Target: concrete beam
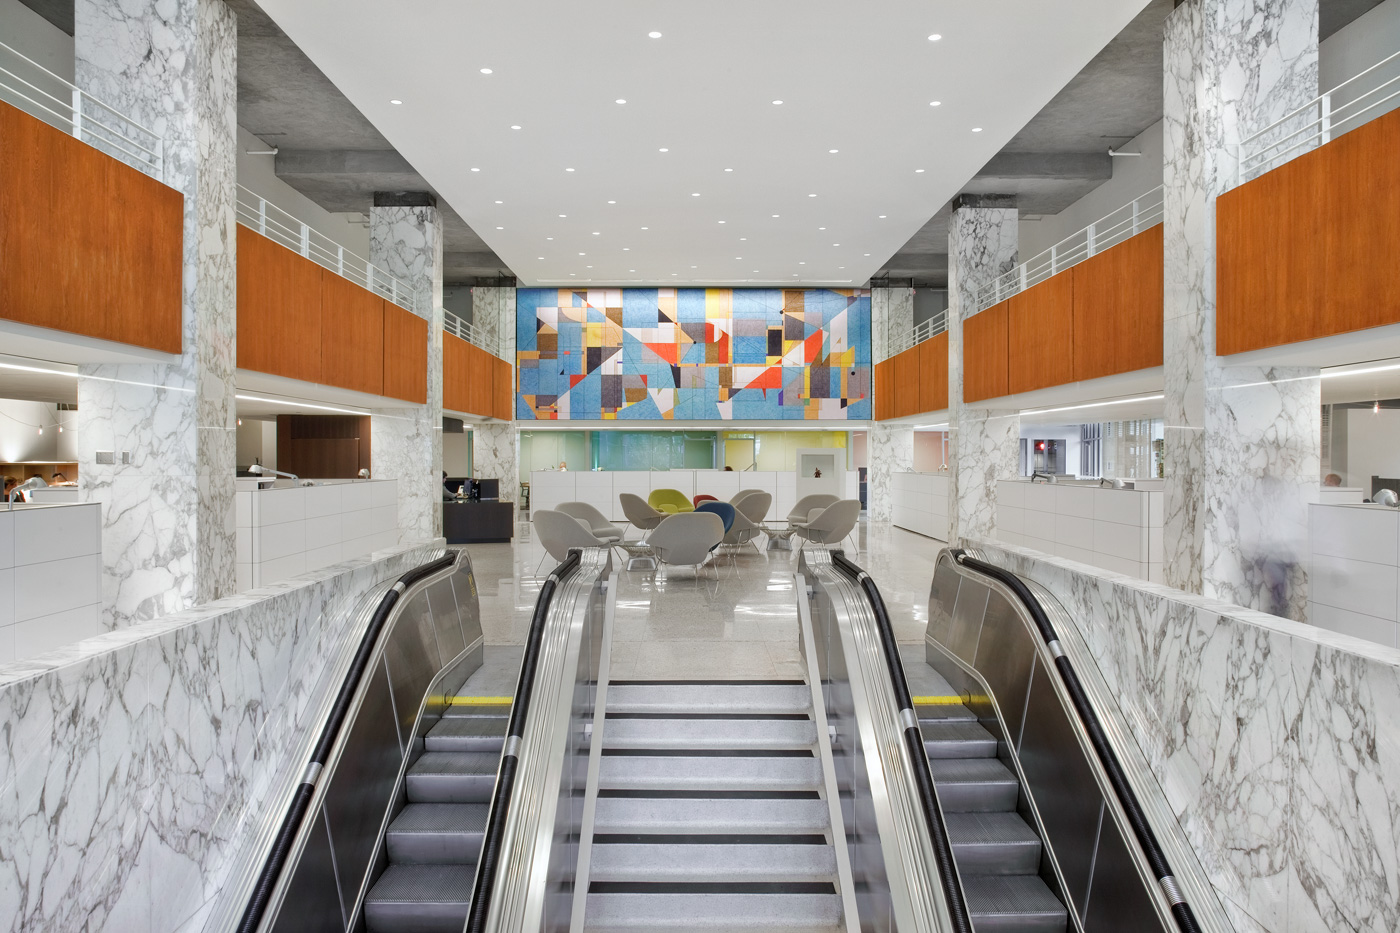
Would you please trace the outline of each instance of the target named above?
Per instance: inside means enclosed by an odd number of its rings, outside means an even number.
[[[1106,181],[1112,177],[1112,159],[1105,150],[1094,152],[999,152],[977,173],[977,178],[1085,180]]]
[[[278,176],[291,175],[397,175],[418,177],[416,170],[395,150],[281,150],[275,158],[275,170]]]

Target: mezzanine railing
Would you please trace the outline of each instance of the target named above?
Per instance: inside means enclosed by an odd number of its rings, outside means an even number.
[[[500,343],[485,331],[444,309],[444,330],[497,357],[501,357],[501,350]]]
[[[163,140],[161,136],[107,104],[93,97],[8,45],[0,42],[0,100],[11,105],[128,165],[164,183]]]
[[[913,347],[947,330],[947,310],[945,309],[916,326],[910,331],[903,334],[891,334],[887,341],[887,357],[892,357]]]
[[[1236,185],[1249,181],[1367,122],[1400,105],[1400,50],[1243,140],[1239,147]]]

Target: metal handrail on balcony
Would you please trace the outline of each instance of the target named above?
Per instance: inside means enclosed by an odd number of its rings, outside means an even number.
[[[237,218],[238,222],[346,279],[355,283],[405,309],[424,316],[416,290],[401,280],[340,244],[240,184],[237,199]]]
[[[1039,254],[998,277],[977,292],[972,313],[978,313],[1162,222],[1163,216],[1163,187],[1159,186],[1058,242]]]
[[[947,311],[943,310],[916,326],[910,331],[903,334],[891,334],[887,340],[887,358],[897,355],[947,330]]]
[[[142,172],[160,181],[164,181],[163,139],[159,134],[83,91],[8,45],[0,42],[0,101],[7,103]]]
[[[500,342],[490,336],[486,332],[449,311],[443,310],[444,330],[497,357],[501,356]]]
[[[1330,140],[1335,136],[1368,122],[1386,111],[1378,109],[1400,96],[1400,50],[1241,141],[1238,151],[1237,185],[1253,179]],[[1361,79],[1380,80],[1386,70],[1394,70],[1395,75],[1365,90]]]

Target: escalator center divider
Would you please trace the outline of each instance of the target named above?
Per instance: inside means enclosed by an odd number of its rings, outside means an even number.
[[[1054,628],[1043,608],[1027,586],[1015,573],[973,557],[960,547],[949,551],[958,564],[994,579],[1008,588],[1029,612],[1055,660],[1055,666],[1128,820],[1163,892],[1171,905],[1171,912],[1181,933],[1200,933],[1200,927],[1175,878],[1169,863],[1116,756],[1071,662],[1064,652]]]
[[[500,767],[488,813],[481,853],[464,933],[482,933],[485,928],[500,857],[500,848],[512,798],[518,763],[518,753],[531,700],[542,641],[554,595],[561,580],[577,570],[581,559],[581,550],[571,549],[566,557],[545,580],[536,603],[527,639],[507,729]]]
[[[338,739],[348,713],[384,628],[402,594],[419,581],[453,567],[458,559],[455,553],[450,553],[404,573],[381,599],[366,629],[338,692],[325,725],[278,831],[248,904],[237,928],[238,933],[254,933],[258,929],[294,846],[324,767]]]
[[[831,563],[854,580],[861,588],[871,606],[880,636],[882,650],[896,696],[903,733],[936,863],[954,933],[974,933],[971,920],[953,856],[952,846],[942,811],[937,798],[927,753],[890,620],[883,599],[869,574],[845,557],[844,550],[831,550]]]

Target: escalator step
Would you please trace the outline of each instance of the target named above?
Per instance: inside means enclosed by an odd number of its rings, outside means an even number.
[[[963,884],[973,925],[977,933],[1065,933],[1068,916],[1066,909],[1044,882],[1037,875],[997,877],[986,876],[965,878]]]
[[[817,740],[815,723],[809,719],[777,720],[759,719],[608,719],[603,733],[604,749],[801,749],[813,747]]]
[[[670,933],[709,933],[752,930],[767,933],[835,933],[842,929],[842,903],[838,894],[766,893],[624,893],[588,894],[585,928],[590,933],[612,933],[618,931],[664,930]]]
[[[820,761],[814,757],[692,757],[650,756],[603,756],[598,786],[604,789],[680,791],[770,791],[815,790],[822,784]]]
[[[994,736],[976,721],[955,720],[929,721],[925,720],[920,725],[926,751],[930,758],[986,758],[995,757],[997,752],[997,742]]]
[[[976,758],[972,759],[931,759],[930,768],[942,809],[949,813],[1001,811],[1015,810],[1019,794],[1018,779],[996,758]]]
[[[948,703],[930,704],[920,704],[916,702],[914,708],[919,721],[937,721],[962,720],[977,721],[977,716],[964,705]]]
[[[836,881],[835,851],[828,845],[786,845],[661,843],[657,844],[595,844],[592,849],[589,879],[593,882],[643,882],[664,884],[787,883]]]
[[[811,707],[811,691],[805,684],[732,684],[671,683],[667,684],[614,684],[609,687],[607,697],[608,713],[692,713],[789,714],[809,712]]]
[[[501,752],[508,721],[502,717],[443,717],[425,736],[425,748],[429,751],[458,752]]]
[[[488,803],[493,790],[500,756],[490,753],[429,752],[422,754],[406,774],[406,788],[408,800],[415,803]]]
[[[369,933],[461,933],[468,910],[475,869],[464,865],[440,866],[412,866],[390,865],[371,889],[364,902],[364,915]]]
[[[831,823],[827,801],[820,799],[741,799],[600,797],[596,804],[594,831],[599,834],[784,834],[826,833]]]
[[[1039,870],[1042,848],[1041,839],[1017,812],[992,812],[988,813],[948,813],[945,818],[958,869],[966,877],[978,875],[1019,875],[1034,874]]]
[[[405,806],[385,833],[389,861],[396,864],[474,864],[480,855],[488,809],[486,804],[411,803]]]

